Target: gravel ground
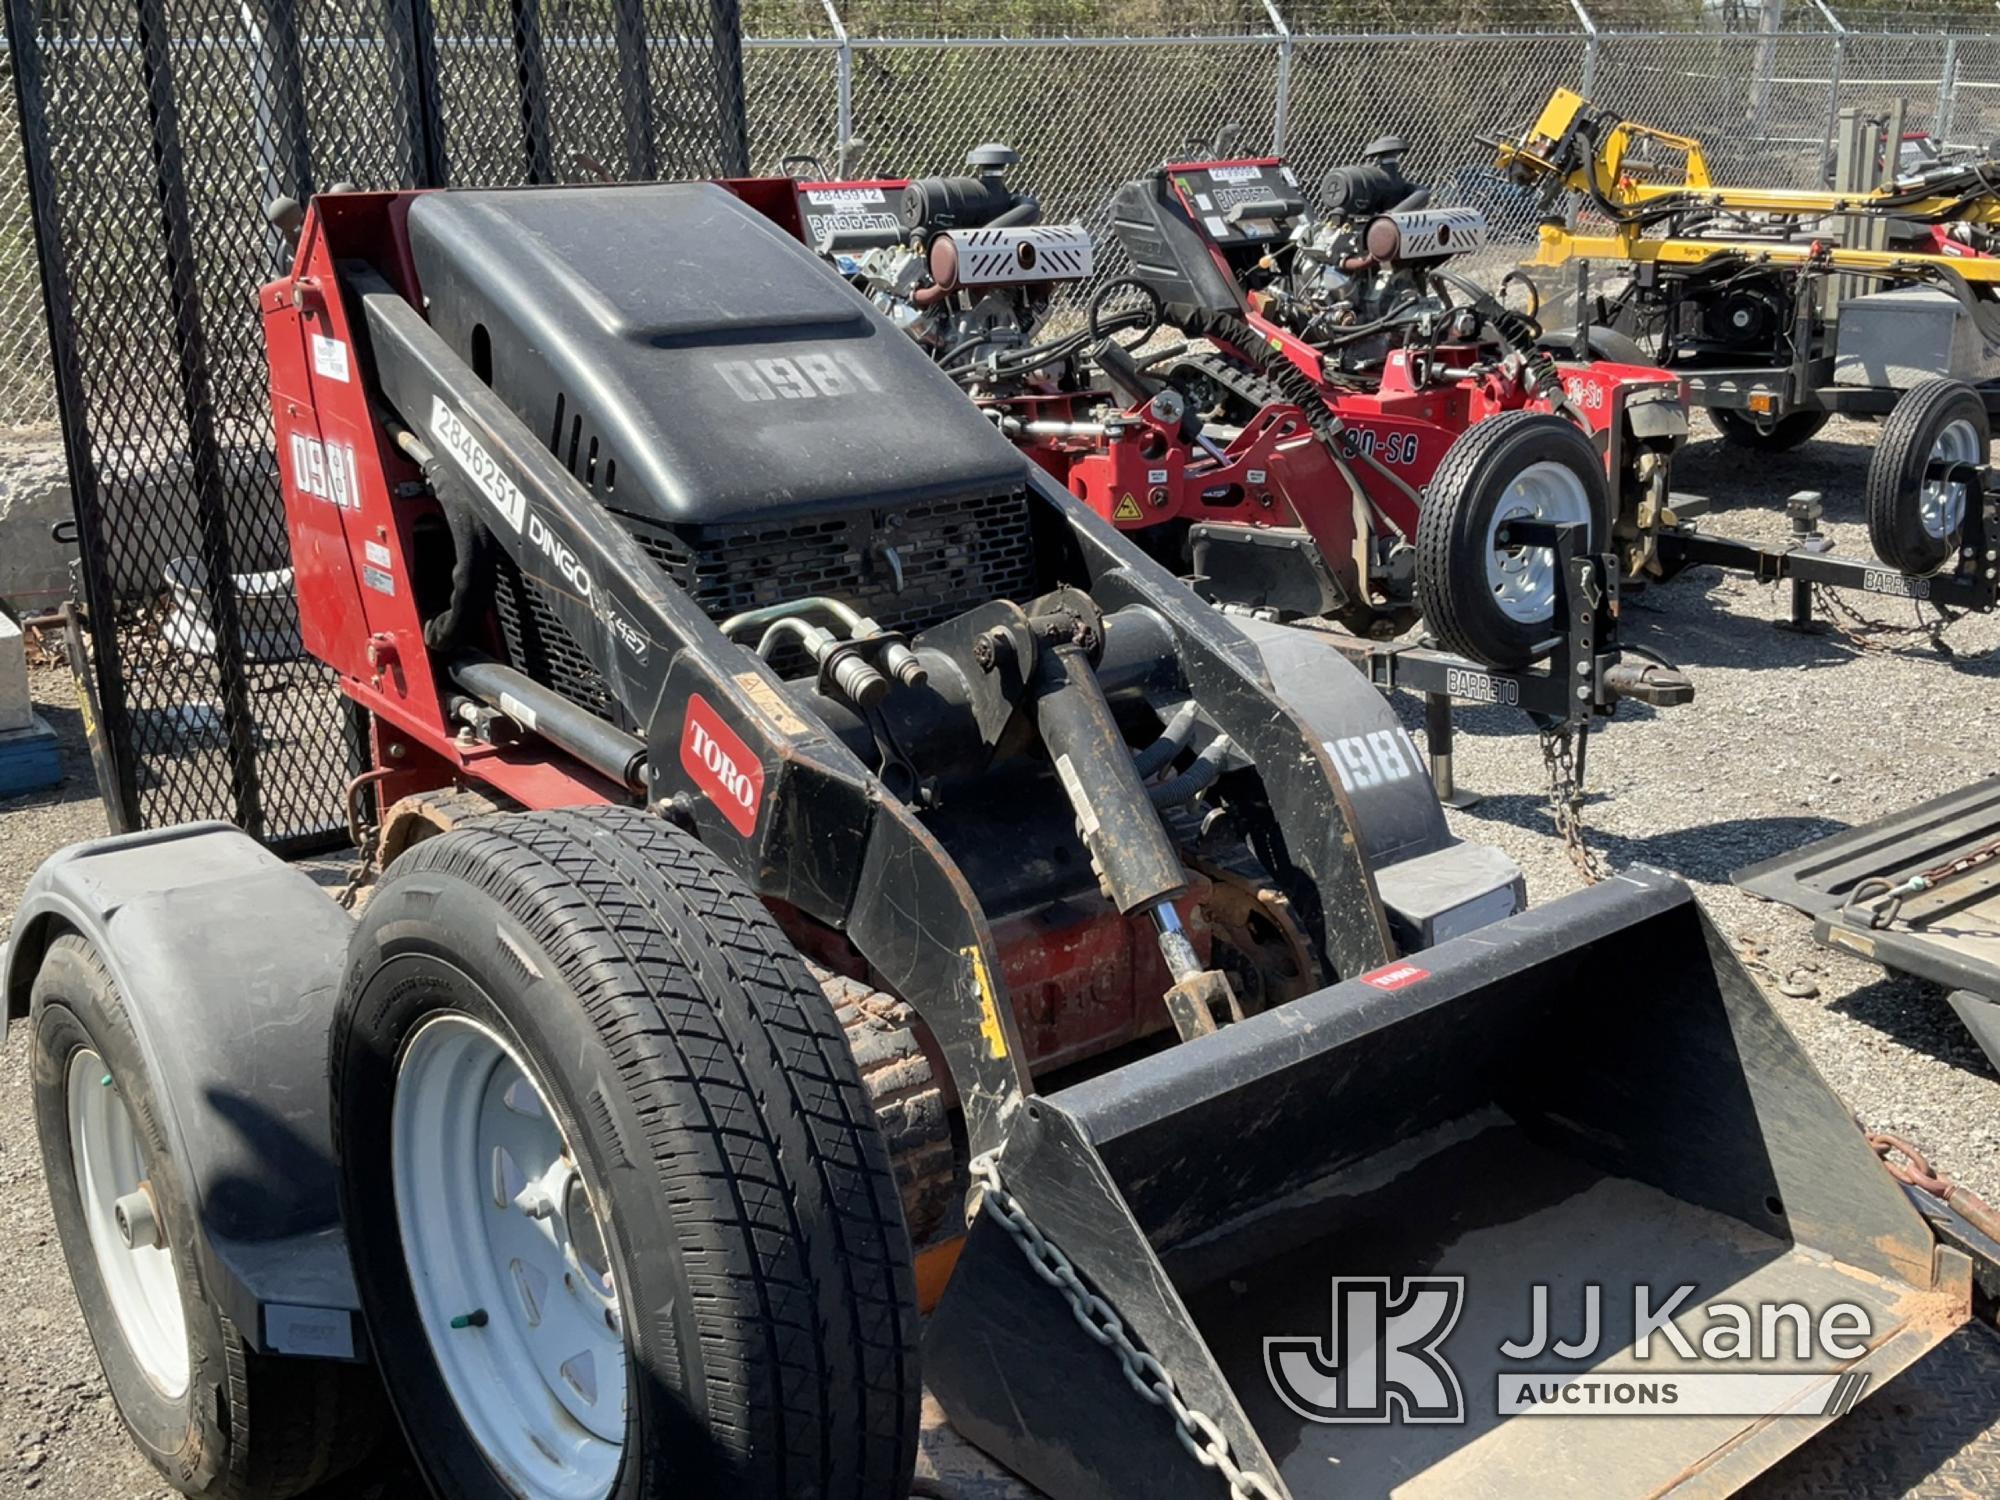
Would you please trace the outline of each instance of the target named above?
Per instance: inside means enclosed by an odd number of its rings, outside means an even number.
[[[1695,703],[1659,712],[1628,704],[1593,736],[1588,758],[1587,840],[1613,864],[1648,863],[1690,881],[1721,928],[1764,966],[1767,991],[1834,1087],[1870,1126],[1906,1135],[1964,1183],[2000,1203],[2000,1079],[1931,985],[1885,977],[1880,968],[1815,947],[1805,917],[1735,890],[1730,872],[2000,771],[2000,616],[1964,618],[1946,635],[1956,656],[1944,658],[1922,637],[1883,637],[1867,650],[1840,634],[1799,635],[1772,625],[1788,615],[1788,591],[1703,566],[1627,599],[1622,624],[1628,640],[1677,661],[1695,680]],[[1736,498],[1701,523],[1707,531],[1768,543],[1786,540],[1785,496],[1809,488],[1824,494],[1826,531],[1844,555],[1871,556],[1858,492],[1876,427],[1843,420],[1791,456],[1747,456],[1708,436],[1698,418],[1696,440],[1675,468],[1676,490]],[[1531,900],[1545,901],[1581,883],[1547,816],[1540,751],[1515,712],[1461,708],[1457,753],[1459,783],[1487,799],[1450,817],[1458,834],[1504,847],[1527,871]],[[1852,595],[1865,615],[1901,625],[1915,618],[1910,603]],[[1819,992],[1800,999],[1779,992],[1774,977]]]
[[[1865,651],[1839,635],[1799,636],[1772,628],[1786,607],[1777,591],[1701,568],[1627,601],[1629,639],[1680,662],[1697,681],[1697,703],[1658,714],[1628,706],[1594,738],[1589,763],[1588,839],[1614,865],[1644,861],[1693,883],[1722,929],[1759,960],[1773,1000],[1836,1089],[1869,1124],[1908,1135],[1962,1181],[2000,1202],[2000,1081],[1933,989],[1814,947],[1806,918],[1741,894],[1727,883],[1730,871],[2000,770],[1999,619],[1968,619],[1950,633],[1957,655],[1947,660],[1919,638]],[[94,1500],[169,1495],[131,1451],[107,1399],[71,1296],[46,1204],[17,1034],[0,1053],[0,1348],[0,1493]],[[1760,1488],[1760,1494],[1995,1494],[2000,1345],[1976,1333],[1956,1340],[1955,1362],[1926,1386],[1919,1368]],[[1707,524],[1715,531],[1774,542],[1784,537],[1783,497],[1805,487],[1825,492],[1829,530],[1844,552],[1867,553],[1858,494],[1873,427],[1837,422],[1817,442],[1785,458],[1745,458],[1700,429],[1676,476],[1680,489],[1742,497]],[[1461,835],[1501,845],[1526,869],[1532,899],[1544,902],[1582,883],[1551,828],[1539,753],[1517,714],[1474,708],[1460,713],[1459,781],[1486,799],[1451,818]],[[25,880],[48,852],[104,830],[66,677],[48,669],[34,675],[37,703],[63,736],[68,782],[51,794],[0,801],[0,924],[8,921]],[[1833,1442],[1896,1455],[1892,1465],[1840,1470]],[[1908,607],[1869,599],[1868,614],[1908,620]],[[1792,998],[1776,991],[1780,979],[1818,993]]]

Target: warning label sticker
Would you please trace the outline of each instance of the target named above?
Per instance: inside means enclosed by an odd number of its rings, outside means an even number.
[[[1123,521],[1143,520],[1143,510],[1134,496],[1128,492],[1118,501],[1113,513],[1114,519]]]

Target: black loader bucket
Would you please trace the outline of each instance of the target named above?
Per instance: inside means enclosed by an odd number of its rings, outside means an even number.
[[[960,1432],[1053,1497],[1218,1497],[1231,1487],[1188,1452],[1170,1408],[1139,1397],[1117,1347],[1085,1331],[1113,1308],[1131,1344],[1160,1362],[1186,1409],[1211,1421],[1235,1463],[1279,1497],[1720,1495],[1733,1491],[1946,1337],[1970,1315],[1970,1263],[1931,1233],[1683,885],[1641,870],[1029,1104],[997,1164],[1005,1193],[1102,1302],[1094,1315],[1022,1253],[1033,1238],[982,1212],[926,1337],[926,1379]],[[1671,1332],[1634,1336],[1668,1309]]]

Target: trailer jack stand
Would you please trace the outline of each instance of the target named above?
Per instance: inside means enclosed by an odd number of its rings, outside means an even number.
[[[1426,747],[1431,772],[1438,799],[1442,805],[1462,810],[1477,806],[1483,799],[1481,794],[1460,788],[1455,781],[1454,756],[1454,729],[1451,698],[1444,692],[1426,691],[1424,695]]]
[[[1807,490],[1796,493],[1788,499],[1787,505],[1796,547],[1804,551],[1829,552],[1831,547],[1818,531],[1818,523],[1823,513],[1823,500],[1820,492]],[[1814,612],[1814,583],[1810,578],[1794,575],[1790,580],[1790,618],[1774,622],[1775,628],[1805,635],[1825,634],[1831,628],[1827,622],[1817,619]]]
[[[1510,522],[1510,533],[1521,545],[1551,548],[1557,561],[1552,636],[1539,649],[1537,665],[1504,671],[1418,643],[1366,641],[1352,636],[1329,638],[1382,691],[1411,690],[1424,696],[1427,761],[1440,803],[1460,810],[1478,804],[1480,795],[1461,789],[1455,780],[1453,709],[1454,700],[1521,709],[1539,729],[1582,726],[1612,714],[1620,701],[1628,698],[1658,709],[1692,702],[1695,686],[1681,670],[1645,652],[1628,653],[1619,640],[1616,557],[1585,552],[1585,528],[1579,524],[1520,520]]]

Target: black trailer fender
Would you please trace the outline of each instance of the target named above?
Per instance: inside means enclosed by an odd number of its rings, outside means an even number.
[[[354,1288],[338,1213],[335,1164],[328,1117],[328,1033],[352,924],[348,914],[310,879],[231,826],[213,821],[93,840],[64,849],[36,870],[16,915],[4,963],[7,1018],[23,1017],[43,956],[56,937],[75,932],[96,948],[126,1003],[163,1111],[166,1134],[198,1209],[199,1253],[209,1288],[251,1347],[265,1353],[352,1360],[362,1353]]]

